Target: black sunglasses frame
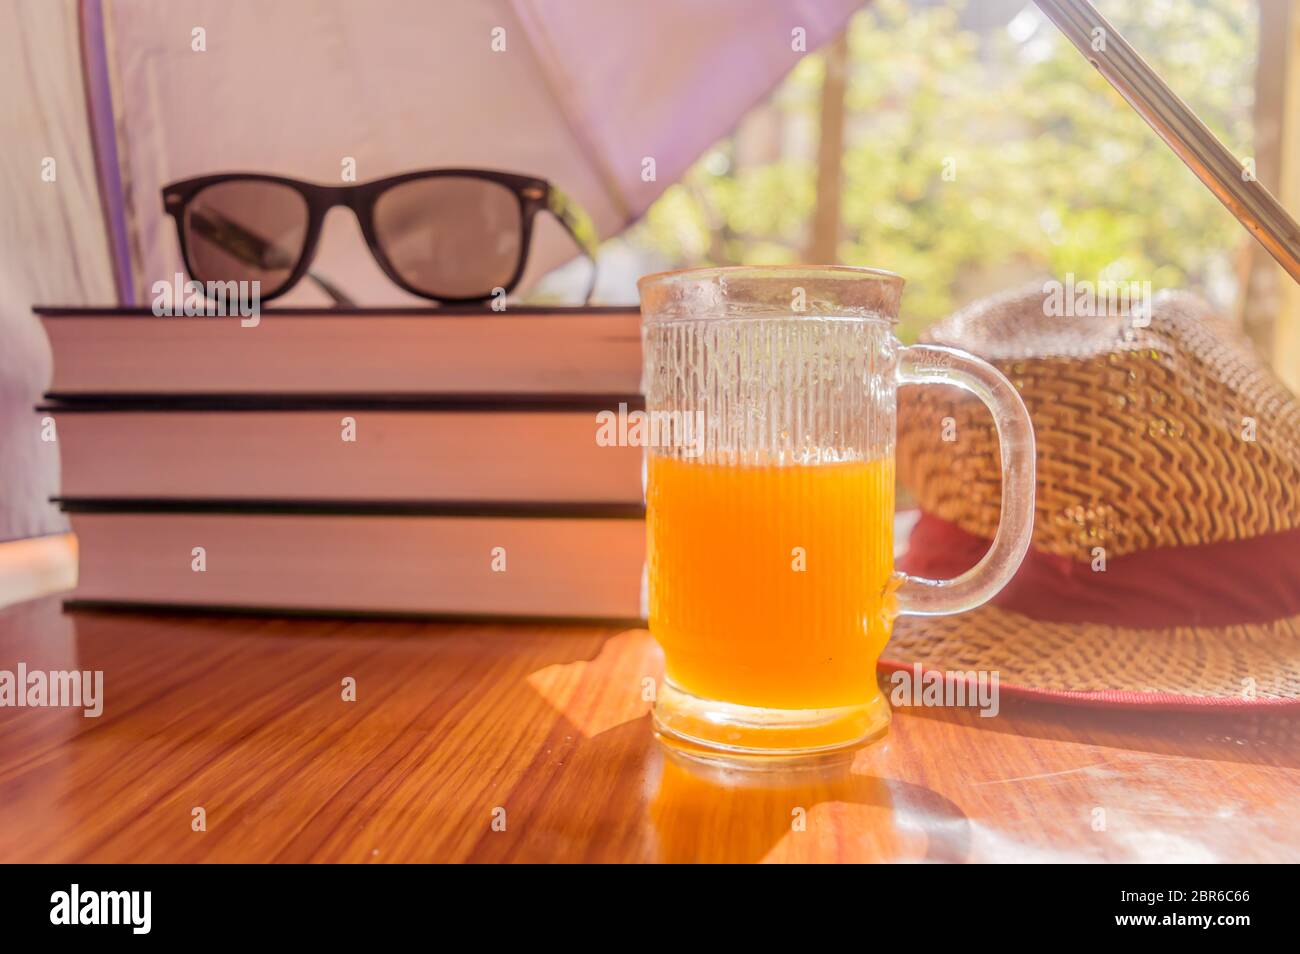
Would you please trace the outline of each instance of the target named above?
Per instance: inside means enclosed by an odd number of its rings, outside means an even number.
[[[378,241],[373,219],[375,205],[381,194],[398,185],[417,180],[455,177],[485,180],[506,187],[518,201],[521,227],[519,260],[509,281],[500,288],[508,296],[523,277],[530,253],[533,224],[536,216],[544,211],[553,215],[592,264],[592,275],[583,299],[588,302],[594,288],[597,236],[592,220],[562,191],[545,179],[484,169],[452,168],[415,171],[362,183],[335,186],[311,183],[280,176],[256,173],[232,173],[208,175],[170,183],[162,188],[163,210],[175,220],[183,261],[191,278],[197,281],[223,280],[216,276],[203,276],[194,269],[185,226],[186,212],[192,200],[210,186],[230,181],[251,181],[279,184],[293,190],[306,201],[308,220],[301,253],[285,282],[259,296],[263,302],[286,294],[306,276],[316,253],[324,219],[329,210],[340,205],[354,212],[371,253],[389,280],[404,290],[423,299],[450,304],[462,304],[489,301],[495,290],[471,297],[441,296],[412,286],[394,269]]]

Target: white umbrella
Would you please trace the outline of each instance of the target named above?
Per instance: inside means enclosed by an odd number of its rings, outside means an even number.
[[[859,0],[733,0],[612,3],[607,0],[401,0],[267,3],[256,0],[136,0],[106,4],[104,18],[124,202],[122,221],[136,289],[179,268],[175,236],[159,205],[157,187],[169,180],[231,169],[265,171],[337,184],[347,172],[362,180],[423,167],[470,165],[525,172],[551,178],[588,210],[603,238],[622,230],[800,60],[840,28]],[[405,300],[364,253],[355,225],[339,215],[326,229],[316,267],[361,303]],[[542,234],[532,278],[574,253],[559,229]],[[305,283],[296,300],[320,294]]]

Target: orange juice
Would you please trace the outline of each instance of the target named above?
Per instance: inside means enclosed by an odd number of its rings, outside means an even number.
[[[651,630],[663,649],[668,681],[690,695],[748,706],[781,709],[816,709],[864,705],[880,696],[874,669],[893,624],[893,552],[894,468],[892,459],[792,466],[738,466],[651,456],[648,463],[648,504]]]

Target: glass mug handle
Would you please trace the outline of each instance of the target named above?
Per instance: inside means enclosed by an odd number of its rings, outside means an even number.
[[[991,547],[975,566],[953,579],[935,580],[895,572],[898,615],[935,616],[964,612],[985,603],[1008,583],[1018,569],[1031,541],[1035,494],[1035,440],[1029,415],[1017,391],[1005,377],[988,363],[959,350],[939,346],[917,345],[901,348],[897,371],[898,384],[943,384],[958,387],[980,398],[992,414],[999,440],[1002,472],[1000,521]]]

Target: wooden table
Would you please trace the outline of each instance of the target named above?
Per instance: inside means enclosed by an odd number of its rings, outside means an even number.
[[[808,861],[1300,860],[1300,719],[1286,715],[1140,714],[1017,703],[1003,697],[1001,715],[989,720],[970,710],[902,710],[885,741],[831,764],[782,773],[705,767],[670,755],[652,738],[645,689],[660,673],[660,657],[648,633],[567,627],[62,613],[58,598],[45,598],[0,611],[0,668],[103,670],[105,705],[99,719],[68,709],[0,708],[0,861]],[[342,698],[348,678],[355,680],[355,702]]]

